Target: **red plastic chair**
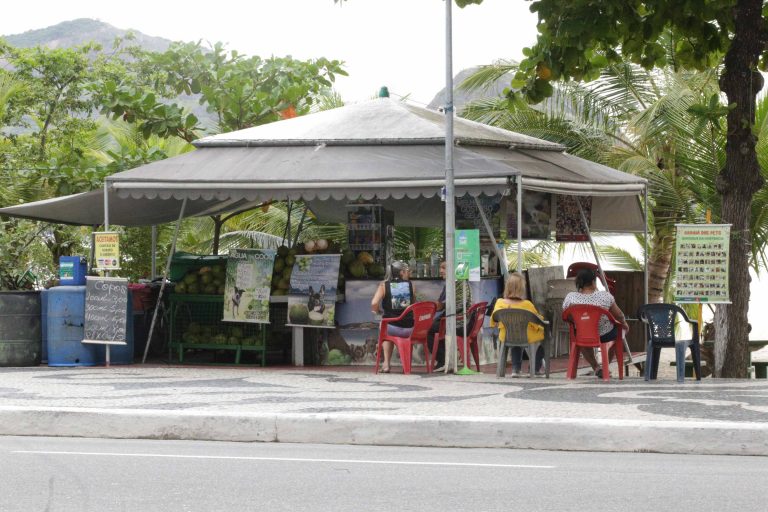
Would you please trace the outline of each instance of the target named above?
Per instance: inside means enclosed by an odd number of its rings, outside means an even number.
[[[479,347],[477,338],[484,322],[485,310],[488,304],[487,302],[480,302],[470,306],[467,310],[467,317],[472,324],[467,326],[467,344],[472,353],[478,373],[480,371],[479,364]],[[437,343],[444,342],[445,336],[445,328],[446,320],[443,316],[440,321],[439,331],[435,334],[434,347],[431,357],[431,365],[433,369],[436,363]],[[457,347],[461,358],[466,361],[464,350],[464,337],[457,332]],[[456,320],[462,320],[463,316],[459,315]],[[463,332],[463,329],[459,332]]]
[[[588,262],[574,262],[568,267],[566,276],[567,278],[576,277],[579,271],[586,268],[594,271],[598,279],[602,282],[602,278],[599,269],[598,265]],[[607,283],[603,282],[603,284],[611,294],[615,296],[616,280],[606,276]]]
[[[425,361],[427,372],[431,372],[431,357],[428,345],[428,332],[432,324],[436,309],[435,302],[417,302],[406,308],[400,316],[395,318],[385,318],[381,320],[380,325],[376,359],[375,373],[378,373],[382,351],[382,346],[384,341],[392,342],[397,349],[403,368],[404,374],[410,374],[412,353],[413,346],[420,344],[424,346]],[[410,313],[413,313],[414,323],[410,336],[406,338],[387,335],[387,329],[389,324],[402,319]]]
[[[570,334],[570,350],[567,374],[567,379],[575,379],[580,352],[578,349],[582,347],[593,348],[601,348],[603,376],[603,381],[608,382],[610,378],[609,367],[609,351],[605,349],[600,341],[599,328],[599,320],[604,314],[617,328],[617,337],[614,344],[618,368],[619,381],[623,379],[624,367],[624,355],[623,332],[622,324],[615,319],[607,309],[592,305],[578,305],[569,306],[562,314],[563,320],[569,324]]]

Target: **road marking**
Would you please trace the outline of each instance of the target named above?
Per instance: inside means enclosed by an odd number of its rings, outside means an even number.
[[[542,465],[501,464],[454,462],[403,461],[364,460],[354,459],[326,459],[304,458],[274,457],[221,456],[211,455],[190,455],[168,454],[133,453],[95,452],[44,451],[43,451],[14,451],[10,453],[22,454],[62,455],[83,456],[141,457],[152,458],[206,459],[265,461],[300,462],[335,463],[353,463],[362,464],[441,466],[472,467],[507,468],[546,469],[552,469],[557,466]]]

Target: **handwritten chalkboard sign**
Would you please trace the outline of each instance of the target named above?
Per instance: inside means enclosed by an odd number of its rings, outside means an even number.
[[[128,280],[123,278],[87,277],[86,286],[84,321],[84,338],[83,343],[88,343],[112,345],[125,345],[127,341],[126,334],[128,295]]]

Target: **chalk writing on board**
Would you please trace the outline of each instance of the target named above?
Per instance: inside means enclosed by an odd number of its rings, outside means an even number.
[[[128,280],[120,278],[109,278],[87,277],[84,319],[84,343],[110,344],[123,345],[127,343],[126,335],[128,294]]]

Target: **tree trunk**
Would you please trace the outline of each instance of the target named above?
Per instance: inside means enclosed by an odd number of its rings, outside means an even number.
[[[752,197],[763,185],[755,148],[756,138],[752,131],[755,119],[756,97],[763,84],[762,77],[756,68],[759,56],[766,45],[762,38],[763,31],[762,0],[738,0],[734,13],[734,36],[725,58],[725,67],[720,80],[720,88],[727,96],[730,109],[727,118],[726,164],[717,179],[717,189],[722,198],[722,222],[731,224],[731,235],[729,259],[729,285],[731,305],[718,305],[716,314],[715,377],[746,378],[749,358],[748,340],[749,268],[751,236],[750,231]]]
[[[663,303],[665,284],[668,278],[671,263],[672,251],[666,247],[661,249],[652,251],[651,256],[648,262],[648,303]]]
[[[217,215],[211,217],[214,223],[214,231],[212,252],[214,255],[218,255],[220,240],[221,232],[224,221],[221,217],[221,215]]]

